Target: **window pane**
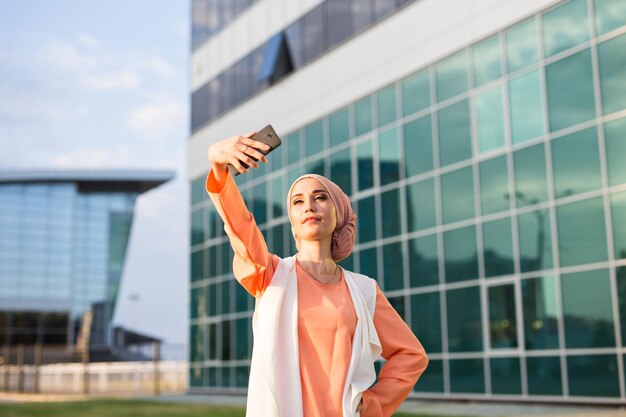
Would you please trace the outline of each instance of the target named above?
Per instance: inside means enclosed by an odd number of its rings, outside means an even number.
[[[403,265],[403,252],[401,242],[395,243],[383,246],[383,253],[384,287],[385,291],[390,291],[404,288],[403,272],[404,274]]]
[[[607,249],[604,214],[602,198],[599,197],[557,207],[557,219],[560,261],[562,266],[569,266],[594,262],[607,261]]]
[[[552,246],[550,222],[549,212],[545,209],[519,215],[518,220],[520,263],[521,272],[526,272],[553,268]]]
[[[620,318],[621,331],[622,335],[626,333],[626,266],[622,266],[615,269],[616,275],[617,288],[618,296],[618,315]]]
[[[371,140],[367,140],[357,145],[357,157],[358,179],[359,191],[373,187],[373,145]]]
[[[330,166],[331,178],[349,197],[352,193],[351,189],[352,185],[351,166],[350,152],[349,148],[339,152],[333,152],[331,156]]]
[[[411,317],[412,329],[415,334],[422,343],[427,352],[436,353],[442,352],[441,339],[440,299],[439,291],[431,293],[412,295],[411,300],[412,315]]]
[[[193,288],[191,291],[191,319],[195,319],[200,318],[206,316],[205,287],[201,287],[197,288]]]
[[[192,212],[191,221],[191,245],[195,245],[204,242],[204,208],[200,207],[200,208]]]
[[[205,325],[190,325],[190,361],[195,362],[199,362],[204,361],[205,355]]]
[[[602,98],[603,114],[609,114],[626,108],[626,54],[623,53],[626,48],[626,35],[622,35],[598,45],[598,54],[601,90]]]
[[[612,309],[610,281],[608,270],[602,269],[562,275],[561,286],[562,290],[565,336],[566,348],[572,348],[615,347],[614,320]]]
[[[614,355],[573,355],[567,357],[568,381],[569,383],[570,395],[577,396],[620,397],[617,357]]]
[[[443,220],[444,224],[466,219],[474,217],[475,213],[474,208],[474,190],[472,174],[472,168],[468,167],[459,170],[444,174],[441,177]]]
[[[598,36],[609,32],[626,24],[626,3],[621,0],[594,0],[594,11],[596,22],[596,33]]]
[[[552,395],[561,396],[563,393],[562,389],[561,368],[559,357],[528,357],[526,360],[528,384],[528,393],[531,395]]]
[[[327,27],[327,21],[324,17],[326,5],[327,4],[323,3],[317,6],[305,15],[302,17],[303,27],[303,34],[302,38],[303,50],[303,62],[306,63],[319,56],[322,52],[326,50],[328,44],[326,39]]]
[[[476,245],[476,234],[474,225],[445,232],[444,233],[445,280],[449,283],[478,278],[478,261]]]
[[[404,154],[405,176],[407,178],[433,170],[433,150],[432,133],[431,116],[428,115],[424,117],[410,122],[404,125]]]
[[[300,161],[301,157],[300,152],[300,136],[299,131],[297,131],[287,136],[286,142],[288,149],[288,160],[289,164]]]
[[[526,279],[521,281],[522,297],[524,319],[525,349],[530,350],[555,349],[559,349],[558,319],[560,310],[557,306],[555,279],[552,275],[543,277]]]
[[[323,121],[321,120],[309,125],[305,129],[306,156],[310,156],[320,154],[324,148],[323,135]]]
[[[201,249],[200,251],[192,252],[191,257],[190,271],[191,273],[191,280],[194,281],[200,280],[204,278],[204,264],[203,266],[204,258],[204,253]]]
[[[383,238],[399,235],[401,233],[400,194],[398,189],[394,189],[381,193],[381,211],[386,214],[382,218],[382,226]],[[369,220],[371,223],[371,217]]]
[[[546,201],[548,197],[547,194],[547,186],[545,158],[544,144],[539,144],[513,153],[516,194],[516,203],[517,207],[522,207]]]
[[[399,180],[399,161],[400,157],[399,140],[399,135],[398,128],[392,128],[382,133],[378,136],[379,156],[380,181],[382,186]]]
[[[327,14],[325,17],[328,21],[328,26],[329,48],[341,42],[351,36],[353,32],[351,19],[352,17],[350,0],[329,0],[327,3]]]
[[[380,286],[380,281],[378,276],[377,267],[377,249],[378,248],[374,247],[369,249],[360,251],[359,254],[360,264],[360,268],[359,273],[363,274],[369,277],[379,281]]]
[[[509,198],[510,196],[508,182],[508,176],[506,155],[485,161],[479,164],[480,175],[481,201],[483,214],[489,214],[509,209]]]
[[[438,102],[445,100],[467,91],[467,63],[466,52],[462,51],[451,57],[443,61],[436,64],[436,78],[437,98]]]
[[[488,288],[489,304],[490,334],[491,349],[515,348],[518,346],[517,337],[517,324],[515,310],[516,303],[515,300],[515,293],[513,284],[498,286]]]
[[[356,133],[357,137],[372,130],[372,118],[371,97],[366,97],[368,98],[363,99],[355,104]]]
[[[433,178],[414,183],[407,184],[406,189],[406,201],[408,228],[410,232],[427,228],[436,226],[436,218],[435,195],[434,181]]]
[[[480,310],[480,297],[478,287],[460,288],[446,291],[448,324],[448,340],[450,352],[463,352],[482,351],[483,347],[482,338],[482,330]]]
[[[547,66],[546,71],[548,100],[550,119],[550,130],[555,131],[590,120],[595,117],[594,97],[590,51],[587,49]]]
[[[443,393],[444,389],[443,362],[441,360],[429,359],[428,370],[429,371],[422,374],[413,389],[416,392],[434,392]]]
[[[489,277],[512,274],[514,271],[511,224],[510,218],[506,218],[489,222],[483,224],[483,237],[484,251],[483,251],[485,266],[485,276]]]
[[[377,239],[376,238],[376,228],[375,221],[376,217],[375,206],[375,197],[373,196],[358,201],[355,208],[357,212],[358,232],[357,231],[359,243],[363,243]]]
[[[626,155],[626,118],[622,118],[605,124],[605,132],[606,154],[607,159],[609,186],[626,183],[626,164],[623,163],[623,155]]]
[[[513,79],[509,83],[510,118],[511,128],[511,138],[513,144],[520,143],[540,136],[544,134],[544,112],[543,101],[541,95],[540,78],[538,69]]]
[[[520,361],[519,357],[512,357],[508,358],[490,358],[492,393],[497,394],[522,394],[521,381]]]
[[[513,72],[526,66],[535,63],[538,59],[537,36],[535,19],[531,18],[509,29],[506,33],[506,43],[508,63],[508,71]]]
[[[465,100],[441,110],[438,114],[440,165],[443,166],[467,159],[471,158],[472,154],[471,147],[471,140],[469,110],[468,101]]]
[[[409,259],[410,281],[411,287],[417,287],[431,285],[435,285],[439,283],[438,272],[438,256],[437,239],[436,235],[422,237],[409,240]]]
[[[552,152],[554,176],[555,198],[559,198],[600,188],[602,186],[596,128],[590,128],[552,141]]]
[[[424,70],[409,77],[402,81],[403,107],[403,115],[405,116],[426,108],[430,106],[430,100],[429,77],[428,70]]]
[[[475,46],[473,50],[474,74],[474,86],[477,87],[495,79],[499,78],[501,74],[500,43],[499,35],[496,35],[486,40],[481,42]]]
[[[453,393],[485,393],[484,370],[483,359],[457,359],[455,360],[450,360],[450,391]]]
[[[365,2],[357,0],[352,0],[352,21],[355,33],[360,31],[370,24],[373,20],[373,15],[372,6],[371,2]]]
[[[546,57],[553,55],[580,44],[589,40],[589,33],[587,9],[587,0],[572,0],[545,13],[542,17],[545,54]]]
[[[626,258],[626,192],[621,192],[619,193],[615,193],[611,195],[611,212],[613,228],[614,252],[615,259],[622,259]]]
[[[264,224],[267,220],[267,200],[266,183],[262,182],[264,183],[257,184],[257,186],[253,188],[253,197],[252,212],[257,224]]]
[[[350,136],[350,132],[349,109],[345,108],[331,115],[329,119],[330,144],[333,146],[343,143],[349,140]]]
[[[502,87],[498,86],[482,93],[475,97],[476,113],[476,117],[479,151],[482,152],[498,148],[504,145],[505,139],[503,119],[503,108]]]
[[[378,126],[383,126],[396,120],[396,101],[395,84],[393,84],[380,91],[377,95],[378,113]]]

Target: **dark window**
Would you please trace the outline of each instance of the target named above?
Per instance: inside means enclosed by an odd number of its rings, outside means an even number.
[[[303,31],[303,19],[301,18],[289,26],[285,31],[285,33],[290,54],[293,60],[293,65],[295,69],[301,68],[304,65],[303,58],[302,35]]]
[[[396,7],[396,0],[373,0],[374,18],[375,22],[376,21],[380,20],[393,11]]]
[[[353,33],[358,33],[372,22],[372,6],[370,1],[358,0],[351,0],[351,2]]]
[[[341,42],[349,37],[353,34],[353,26],[351,8],[351,0],[328,0],[327,3],[328,39],[328,44],[329,48]]]
[[[327,21],[324,18],[324,12],[326,7],[326,3],[322,3],[303,17],[303,62],[308,62],[323,53],[327,49],[326,32],[327,34],[326,25]]]

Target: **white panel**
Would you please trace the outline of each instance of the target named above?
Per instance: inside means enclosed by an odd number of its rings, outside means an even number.
[[[375,25],[357,37],[343,44],[280,82],[266,91],[252,98],[194,134],[188,144],[188,175],[191,180],[208,170],[207,150],[210,143],[223,138],[261,128],[271,122],[281,136],[321,117],[418,70],[454,52],[559,1],[557,0],[421,0],[407,6],[400,12]]]

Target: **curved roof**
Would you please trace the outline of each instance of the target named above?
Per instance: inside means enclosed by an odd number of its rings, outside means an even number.
[[[109,192],[113,191],[124,192],[136,192],[143,193],[168,181],[175,177],[175,171],[167,170],[119,170],[115,169],[99,170],[14,170],[0,171],[0,184],[37,183],[53,183],[66,182],[77,183],[80,192]]]

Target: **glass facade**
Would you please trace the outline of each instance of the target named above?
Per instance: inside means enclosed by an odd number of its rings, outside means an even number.
[[[92,345],[105,345],[110,343],[110,324],[114,311],[129,237],[137,191],[104,191],[85,188],[84,184],[69,182],[48,182],[6,183],[0,185],[0,344],[35,343],[75,343],[84,313],[91,308],[93,317],[90,340]]]
[[[411,394],[417,397],[520,398],[618,401],[624,398],[624,333],[626,326],[626,175],[623,160],[626,141],[626,95],[620,92],[626,84],[624,2],[620,0],[572,0],[560,3],[461,50],[312,123],[284,135],[284,144],[271,154],[266,169],[237,177],[237,182],[273,252],[283,257],[295,254],[287,216],[279,206],[292,180],[314,167],[341,184],[358,214],[357,245],[343,267],[374,277],[401,312],[430,355],[430,366]],[[253,301],[238,285],[231,287],[229,310],[223,310],[224,298],[205,299],[226,282],[233,282],[229,244],[222,225],[204,190],[204,175],[192,182],[192,309],[215,302],[216,313],[192,310],[191,388],[241,388],[249,363]],[[322,125],[323,148],[307,154],[309,126]],[[254,191],[266,186],[265,198]],[[258,221],[263,211],[272,214]],[[283,162],[272,167],[272,158]]]

